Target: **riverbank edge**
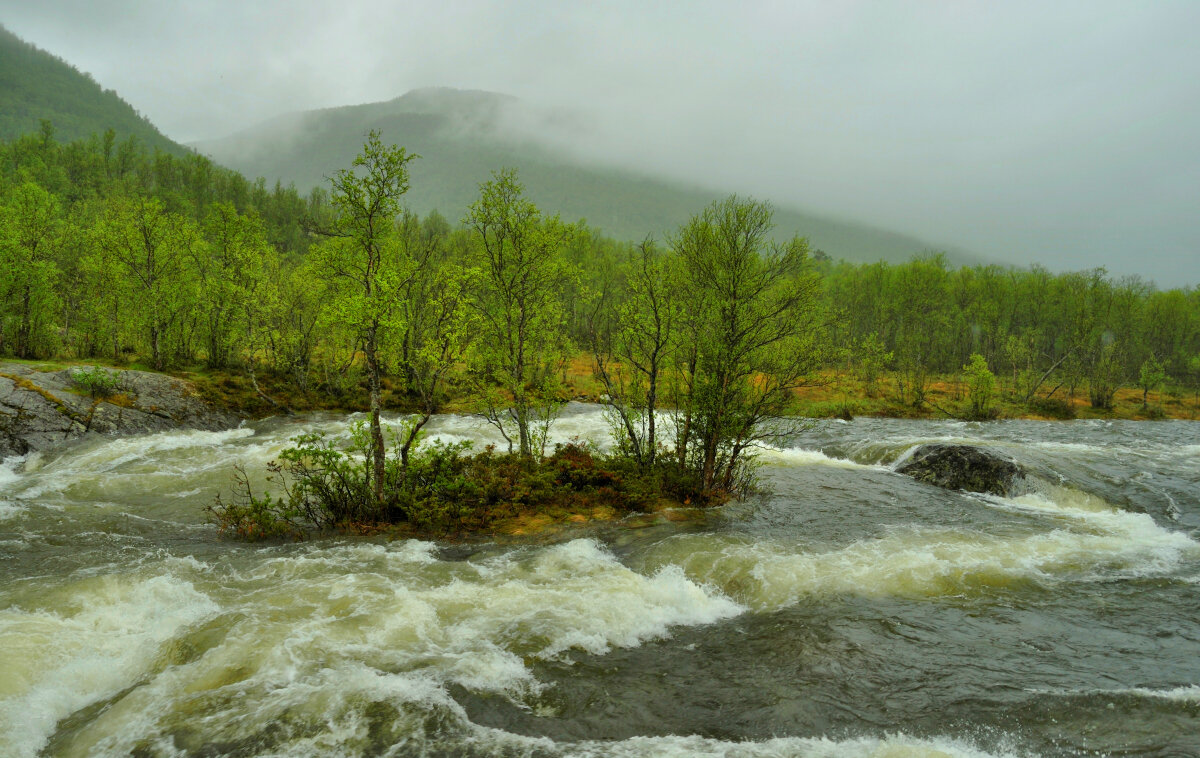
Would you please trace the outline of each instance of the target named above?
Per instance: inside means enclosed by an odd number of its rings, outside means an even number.
[[[1068,399],[1064,390],[1047,399],[1044,393],[1033,395],[1029,404],[1013,400],[1002,390],[991,403],[987,418],[972,417],[965,380],[956,376],[938,376],[931,381],[920,406],[898,400],[898,376],[887,372],[868,386],[852,373],[829,370],[814,376],[808,384],[795,390],[794,416],[798,418],[840,418],[848,420],[855,417],[978,420],[1072,420],[1076,419],[1131,420],[1200,420],[1200,393],[1177,387],[1147,393],[1145,406],[1141,390],[1127,387],[1116,392],[1112,409],[1091,408],[1083,391]],[[359,412],[367,411],[367,394],[364,382],[337,388],[321,387],[298,388],[291,377],[226,370],[193,370],[175,371],[172,375],[190,381],[205,402],[252,419],[310,411]],[[602,404],[605,397],[603,385],[593,376],[590,359],[580,355],[568,363],[562,375],[560,400]],[[388,377],[383,377],[383,410],[400,413],[416,411]],[[454,387],[441,413],[471,413],[466,391],[456,393]]]

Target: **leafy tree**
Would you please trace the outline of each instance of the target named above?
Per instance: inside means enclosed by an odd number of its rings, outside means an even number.
[[[716,202],[687,222],[670,241],[681,260],[684,286],[679,292],[686,318],[680,366],[685,396],[677,399],[678,412],[676,449],[680,461],[699,474],[704,491],[740,489],[752,446],[775,434],[767,422],[781,415],[820,360],[816,276],[806,267],[807,241],[797,238],[786,244],[771,243],[772,209],[768,204],[732,197]]]
[[[255,215],[240,215],[231,203],[224,202],[212,205],[206,217],[203,231],[208,244],[204,249],[197,246],[194,264],[198,273],[203,294],[198,306],[201,312],[206,340],[206,358],[209,365],[216,368],[228,366],[236,346],[247,342],[254,329],[254,321],[260,310],[265,268],[274,251],[267,243],[262,223]]]
[[[630,455],[646,469],[655,466],[659,446],[656,418],[665,372],[669,367],[683,302],[676,294],[681,282],[677,262],[666,258],[647,239],[632,252],[622,270],[623,275],[599,300],[592,319],[591,342],[596,374],[604,384],[608,405],[614,415],[614,429],[619,449]],[[614,303],[611,288],[623,287],[626,296],[624,302]]]
[[[446,255],[445,246],[449,235],[448,224],[438,215],[431,216],[423,224],[415,215],[405,214],[399,226],[401,237],[410,257],[423,263],[406,284],[402,296],[403,317],[395,355],[406,392],[416,403],[418,413],[406,427],[399,441],[400,467],[407,469],[410,454],[423,428],[440,409],[445,399],[445,386],[451,374],[466,353],[478,328],[477,314],[468,304],[472,273]]]
[[[1142,409],[1146,410],[1148,403],[1148,393],[1159,388],[1167,378],[1164,365],[1156,357],[1150,356],[1140,366],[1137,386],[1143,391],[1143,398]]]
[[[484,381],[479,396],[482,413],[505,437],[511,450],[515,433],[521,455],[530,458],[536,448],[542,448],[556,409],[556,377],[569,351],[564,325],[564,306],[559,294],[568,274],[561,250],[571,230],[556,217],[544,217],[533,203],[525,198],[515,170],[505,168],[481,185],[479,199],[471,205],[464,222],[474,233],[476,263],[481,270],[481,285],[476,289],[473,305],[479,315],[480,333],[473,356],[476,374]],[[487,386],[499,389],[502,394],[487,390]]]
[[[884,345],[876,333],[871,333],[859,340],[855,352],[857,356],[859,375],[864,384],[868,396],[875,396],[877,392],[879,376],[894,358],[894,352],[886,350]]]
[[[408,163],[417,157],[396,146],[384,147],[377,131],[372,131],[351,168],[338,170],[331,179],[331,200],[337,215],[332,227],[323,231],[329,239],[315,251],[319,268],[328,280],[344,286],[335,291],[336,299],[331,305],[341,321],[354,330],[362,344],[368,379],[370,411],[370,458],[373,462],[372,490],[376,504],[382,507],[385,470],[385,447],[380,420],[382,363],[379,351],[387,330],[395,328],[396,296],[413,273],[414,264],[398,241],[395,226],[401,198],[409,188]]]
[[[990,406],[995,393],[996,379],[983,356],[973,352],[968,363],[962,367],[967,380],[972,417],[978,419],[989,418]]]
[[[201,238],[194,223],[181,216],[167,212],[160,201],[143,197],[116,202],[109,208],[95,232],[94,239],[101,252],[100,270],[113,290],[115,319],[127,319],[141,328],[149,343],[151,360],[155,369],[162,370],[166,367],[168,354],[178,354],[177,345],[168,344],[172,328],[179,326],[181,315],[192,305],[195,296],[192,270],[187,264]]]
[[[49,352],[51,338],[48,332],[57,303],[58,271],[53,255],[59,233],[59,203],[55,197],[34,182],[24,182],[14,190],[0,209],[0,292],[5,306],[6,316],[11,315],[14,337],[14,352],[20,358],[32,358],[39,350]],[[3,347],[5,327],[0,323],[0,347]]]
[[[896,288],[892,301],[896,326],[895,352],[901,380],[899,386],[902,401],[909,401],[915,408],[923,405],[932,374],[938,367],[939,357],[945,354],[948,320],[947,274],[945,260],[941,255],[917,258],[897,268]]]
[[[1124,382],[1124,369],[1119,344],[1107,332],[1100,340],[1100,346],[1094,355],[1089,383],[1089,400],[1093,408],[1112,411],[1115,394]]]

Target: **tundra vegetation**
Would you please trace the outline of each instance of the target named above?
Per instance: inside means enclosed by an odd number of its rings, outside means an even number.
[[[665,239],[625,243],[543,212],[527,197],[516,171],[500,168],[457,224],[434,212],[422,218],[404,209],[411,155],[371,134],[355,162],[311,193],[249,179],[198,156],[145,151],[135,139],[117,143],[112,134],[62,143],[47,122],[35,133],[0,144],[0,355],[17,359],[150,367],[189,376],[210,398],[256,414],[326,407],[369,410],[368,421],[347,447],[322,438],[302,437],[277,463],[272,495],[253,491],[254,473],[212,510],[222,525],[246,536],[292,533],[312,527],[406,523],[425,531],[472,529],[552,503],[639,511],[662,501],[712,502],[744,493],[752,481],[754,451],[796,415],[943,414],[980,419],[1006,415],[1194,416],[1200,406],[1200,290],[1163,289],[1136,277],[1114,279],[1102,269],[1065,273],[991,265],[952,268],[940,254],[922,254],[903,264],[836,262],[809,250],[804,239],[772,242],[770,205],[734,196],[702,209]],[[616,442],[611,454],[576,445],[549,450],[547,433],[565,401],[576,396],[606,402]],[[473,450],[420,443],[430,417],[445,409],[477,413],[501,433],[506,450]],[[379,419],[385,409],[407,413],[405,424],[390,435]]]

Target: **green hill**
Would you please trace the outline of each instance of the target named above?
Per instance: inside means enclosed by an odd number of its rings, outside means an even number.
[[[0,25],[0,138],[10,140],[38,130],[43,119],[51,121],[59,139],[69,141],[102,134],[111,127],[120,141],[134,135],[147,146],[180,155],[191,151],[166,137],[113,91],[104,89],[92,78],[59,58],[24,41]]]
[[[544,210],[558,213],[566,220],[586,219],[590,225],[615,238],[639,240],[650,234],[659,239],[718,197],[719,193],[629,171],[586,164],[528,135],[536,130],[509,128],[526,115],[514,98],[493,93],[444,89],[417,90],[390,101],[285,115],[228,137],[193,144],[198,151],[245,174],[294,184],[303,191],[326,184],[325,177],[348,164],[360,150],[368,130],[380,130],[384,141],[399,144],[422,157],[411,165],[411,188],[407,200],[413,210],[423,214],[435,208],[452,220],[460,219],[494,169],[516,167],[530,197]],[[904,260],[931,247],[927,241],[859,224],[781,207],[776,212],[777,236],[788,237],[798,232],[832,257],[855,261]],[[950,250],[950,257],[958,262],[976,262],[969,254]]]

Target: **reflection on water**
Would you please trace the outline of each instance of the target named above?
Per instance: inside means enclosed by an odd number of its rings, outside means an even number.
[[[601,528],[546,544],[441,545],[429,542],[333,538],[304,544],[248,545],[219,541],[200,510],[225,485],[234,462],[259,470],[299,432],[347,435],[347,418],[316,416],[263,422],[228,432],[180,432],[87,443],[64,451],[0,463],[0,755],[186,755],[877,756],[1200,755],[1200,551],[1199,424],[985,423],[871,421],[818,423],[762,457],[766,492],[697,524]],[[999,449],[1033,471],[1033,491],[1013,499],[940,491],[893,473],[892,467],[921,442],[950,439]],[[573,405],[556,434],[606,443],[606,428],[596,408]],[[440,439],[495,441],[471,418],[441,417],[430,429]]]

